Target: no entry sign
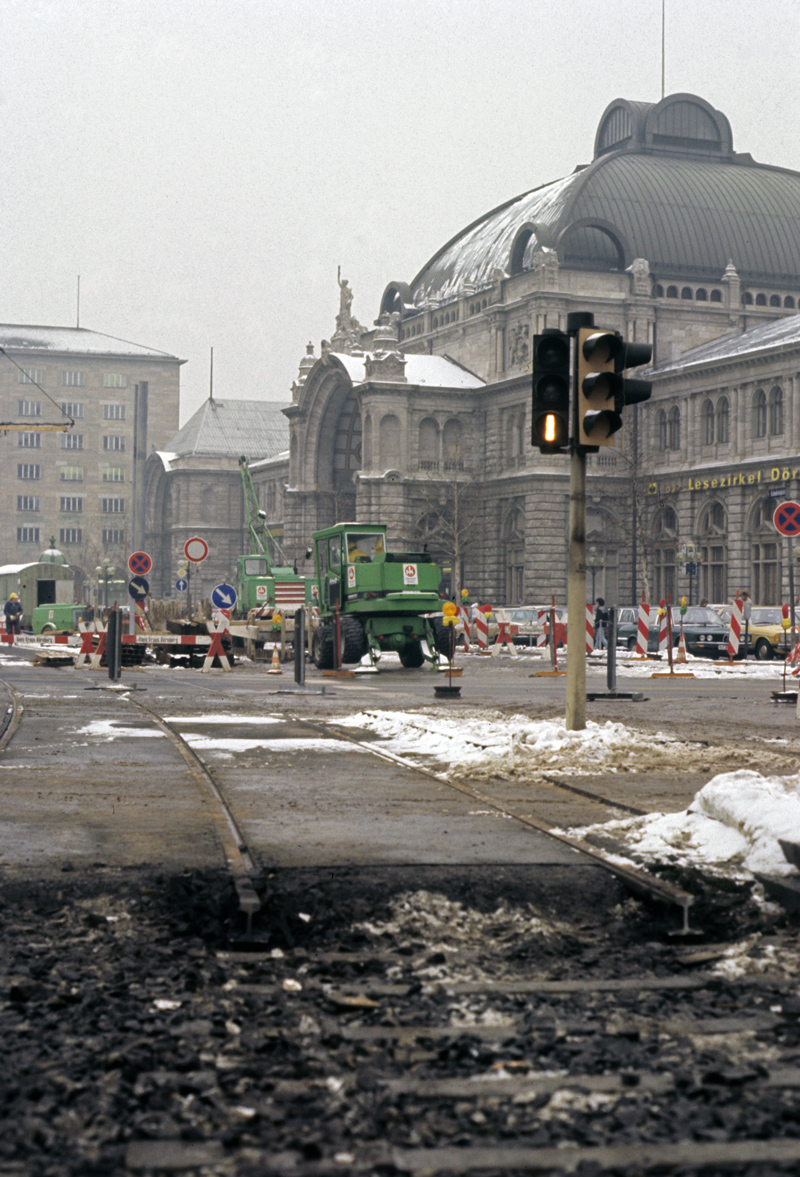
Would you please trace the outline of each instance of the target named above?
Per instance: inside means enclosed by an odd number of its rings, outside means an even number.
[[[800,536],[800,503],[788,499],[777,507],[773,515],[773,522],[778,532],[785,536],[792,538]]]
[[[184,553],[188,561],[196,563],[203,561],[208,556],[208,546],[205,540],[199,537],[192,537],[185,542],[184,549]]]

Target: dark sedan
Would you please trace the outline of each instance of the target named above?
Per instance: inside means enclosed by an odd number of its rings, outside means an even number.
[[[694,606],[687,609],[683,617],[683,629],[687,651],[694,655],[727,658],[728,628],[720,616],[713,610],[706,607]],[[618,611],[619,619],[617,643],[633,650],[636,644],[636,621],[639,609],[623,608]],[[648,649],[652,653],[658,650],[659,619],[657,608],[651,607]],[[677,647],[680,639],[681,615],[679,606],[671,606],[672,644]]]

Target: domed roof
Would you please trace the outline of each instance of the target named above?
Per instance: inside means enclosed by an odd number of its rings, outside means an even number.
[[[38,563],[47,563],[65,565],[69,564],[66,557],[60,550],[54,548],[49,548],[42,553],[39,557]]]
[[[536,252],[556,249],[561,266],[594,270],[625,269],[637,258],[647,259],[653,275],[719,282],[730,259],[743,282],[796,287],[800,282],[800,173],[755,163],[749,155],[734,154],[728,119],[698,96],[677,93],[654,105],[617,99],[606,108],[597,130],[594,162],[569,176],[519,196],[480,218],[450,241],[427,264],[410,285],[392,282],[384,294],[381,310],[420,308],[433,299],[443,303],[462,295],[467,284],[478,290],[494,285],[497,270],[510,276],[532,268]]]

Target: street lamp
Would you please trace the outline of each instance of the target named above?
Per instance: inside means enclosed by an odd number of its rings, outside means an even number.
[[[593,605],[596,599],[595,592],[596,573],[605,567],[605,560],[593,544],[587,551],[586,556],[586,566],[592,577],[592,592],[591,597]]]
[[[97,566],[95,571],[98,577],[98,587],[102,582],[103,588],[103,600],[102,604],[104,608],[108,608],[108,587],[110,578],[114,575],[116,570],[111,564],[107,557],[104,557],[101,565]]]
[[[679,559],[684,565],[684,570],[689,579],[689,584],[688,605],[692,606],[692,586],[694,577],[699,575],[699,560],[700,550],[692,543],[685,543],[682,547],[679,553]]]

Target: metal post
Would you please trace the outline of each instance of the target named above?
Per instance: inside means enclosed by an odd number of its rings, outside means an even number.
[[[338,606],[337,604],[334,620],[334,656],[333,661],[335,670],[341,670],[341,661],[340,657],[341,653],[340,638],[340,615]]]
[[[570,497],[569,530],[567,674],[566,689],[566,730],[583,730],[586,725],[586,679],[585,636],[586,587],[585,540],[586,494],[586,457],[574,447],[570,457]]]
[[[616,653],[617,631],[617,610],[615,606],[608,606],[607,652],[607,688],[611,692],[616,691]]]
[[[301,607],[294,613],[294,673],[295,683],[299,686],[303,686],[305,682],[305,651],[306,617],[305,607]]]
[[[790,608],[790,616],[792,631],[795,627],[795,592],[793,556],[793,542],[791,536],[787,536],[788,550],[789,580]]]

